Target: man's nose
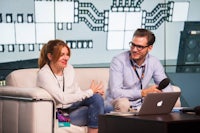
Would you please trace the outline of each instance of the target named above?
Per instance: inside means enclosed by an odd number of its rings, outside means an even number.
[[[138,51],[136,46],[132,46],[132,51]]]

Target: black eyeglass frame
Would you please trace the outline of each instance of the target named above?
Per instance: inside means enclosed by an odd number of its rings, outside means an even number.
[[[129,42],[129,46],[132,48],[136,47],[138,51],[140,51],[147,47],[149,47],[149,45],[145,46],[138,45],[132,42]]]

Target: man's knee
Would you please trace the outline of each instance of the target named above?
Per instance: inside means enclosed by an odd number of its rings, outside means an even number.
[[[115,100],[114,100],[112,104],[113,104],[115,111],[122,112],[128,112],[128,111],[130,107],[130,103],[128,99],[126,98],[119,98]]]

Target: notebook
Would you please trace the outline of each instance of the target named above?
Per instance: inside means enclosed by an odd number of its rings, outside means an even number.
[[[124,113],[122,112],[111,112],[110,114],[116,115],[120,115],[124,116],[129,115],[145,115],[162,114],[166,114],[171,113],[174,106],[178,98],[180,97],[181,93],[182,92],[163,92],[161,93],[150,93],[144,98],[143,103],[140,109],[136,111],[134,110],[133,112],[133,110],[129,112]]]

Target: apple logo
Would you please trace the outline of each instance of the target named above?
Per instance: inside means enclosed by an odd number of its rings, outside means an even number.
[[[159,107],[162,106],[163,102],[164,101],[160,101],[158,102],[157,103],[158,108]]]

